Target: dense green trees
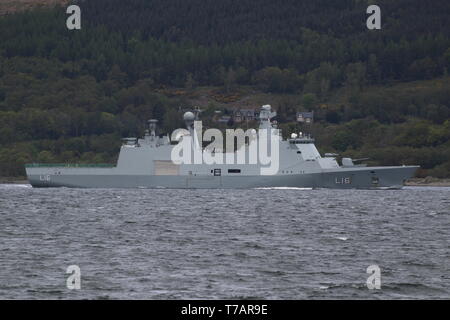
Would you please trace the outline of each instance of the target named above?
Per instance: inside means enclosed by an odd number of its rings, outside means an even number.
[[[239,84],[251,84],[270,68],[278,68],[290,74],[283,76],[273,72],[266,75],[265,83],[272,81],[275,86],[264,85],[265,90],[276,90],[298,92],[303,86],[290,84],[293,78],[304,76],[306,84],[317,94],[323,94],[339,85],[374,84],[383,81],[428,79],[443,75],[449,67],[450,33],[445,27],[450,6],[447,0],[437,0],[418,16],[417,7],[423,7],[420,1],[380,1],[386,21],[381,31],[369,32],[365,27],[365,3],[351,0],[339,1],[298,1],[284,0],[282,5],[267,0],[259,1],[257,7],[253,0],[224,0],[218,6],[216,1],[146,0],[131,0],[125,5],[117,0],[81,1],[84,28],[80,31],[70,32],[65,27],[65,15],[62,9],[38,11],[19,14],[1,19],[0,51],[4,57],[31,56],[58,60],[65,64],[64,75],[70,78],[88,74],[100,81],[116,76],[119,83],[129,85],[140,79],[150,78],[156,83],[180,87],[185,85],[188,78],[198,85],[222,85],[230,80],[232,72]],[[43,67],[35,70],[44,78],[49,74]]]
[[[450,88],[448,75],[450,71],[450,30],[447,26],[450,4],[447,0],[435,0],[432,5],[416,0],[380,0],[378,4],[382,7],[383,25],[381,31],[368,31],[365,25],[366,1],[344,0],[320,0],[312,1],[284,0],[280,3],[269,0],[190,0],[98,0],[94,1],[78,1],[82,9],[82,31],[68,31],[65,25],[66,16],[64,8],[39,9],[0,18],[0,175],[23,175],[23,163],[31,161],[52,161],[113,162],[120,137],[142,134],[146,118],[158,118],[164,131],[169,131],[180,126],[179,106],[188,107],[199,86],[221,87],[216,90],[228,95],[244,89],[265,92],[279,112],[278,120],[287,128],[300,128],[292,122],[296,111],[314,110],[316,118],[315,133],[323,150],[355,155],[366,153],[377,163],[414,163],[423,165],[432,175],[449,176],[449,148]],[[186,95],[172,95],[164,89],[177,87]]]

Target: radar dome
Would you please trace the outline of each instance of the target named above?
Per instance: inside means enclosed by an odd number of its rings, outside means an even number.
[[[186,112],[183,117],[184,121],[193,121],[195,120],[195,116],[194,113],[190,112]]]
[[[292,133],[291,136],[292,139],[295,139],[299,136],[295,133]]]
[[[261,108],[262,110],[269,111],[271,110],[271,106],[269,105],[263,105]]]

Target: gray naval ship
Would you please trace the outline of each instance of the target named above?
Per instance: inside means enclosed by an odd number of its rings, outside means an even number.
[[[204,148],[198,139],[200,133],[194,124],[198,118],[198,112],[185,112],[184,117],[187,128],[176,136],[158,136],[156,132],[157,120],[151,120],[143,138],[125,138],[116,165],[27,164],[26,169],[28,180],[33,187],[109,188],[267,188],[332,188],[345,189],[358,188],[367,189],[390,188],[397,189],[403,187],[405,180],[413,177],[419,166],[386,166],[370,167],[348,158],[343,158],[340,165],[336,159],[337,154],[326,154],[322,157],[315,146],[313,138],[309,135],[293,133],[288,140],[282,138],[275,124],[271,119],[276,116],[269,105],[261,107],[259,118],[259,131],[275,132],[276,146],[279,155],[276,171],[270,174],[262,174],[263,165],[259,163],[230,164],[224,160],[222,164],[185,163],[173,160],[173,150],[182,142],[188,142],[192,149],[220,158],[234,157],[238,150],[250,151],[256,132],[253,128],[252,135],[233,150],[231,154],[219,148]],[[245,159],[249,159],[248,153]]]

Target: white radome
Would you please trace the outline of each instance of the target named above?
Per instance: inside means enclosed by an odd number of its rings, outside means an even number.
[[[191,121],[195,120],[195,116],[192,112],[188,111],[190,112],[186,112],[183,117],[184,121]]]

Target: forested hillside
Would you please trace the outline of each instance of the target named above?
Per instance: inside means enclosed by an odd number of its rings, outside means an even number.
[[[0,17],[0,176],[23,175],[23,164],[29,162],[115,162],[121,137],[142,134],[146,119],[158,118],[165,133],[181,126],[179,107],[186,108],[198,105],[205,109],[204,119],[212,116],[215,110],[227,110],[240,107],[255,108],[264,103],[271,103],[279,113],[278,119],[283,129],[300,130],[294,120],[296,111],[315,111],[316,120],[312,128],[321,152],[335,152],[352,156],[370,156],[374,164],[420,164],[424,169],[418,174],[450,178],[450,1],[382,0],[376,2],[382,9],[382,30],[366,29],[367,1],[347,0],[222,0],[87,0],[78,2],[82,11],[82,30],[67,30],[65,7],[47,7]]]

